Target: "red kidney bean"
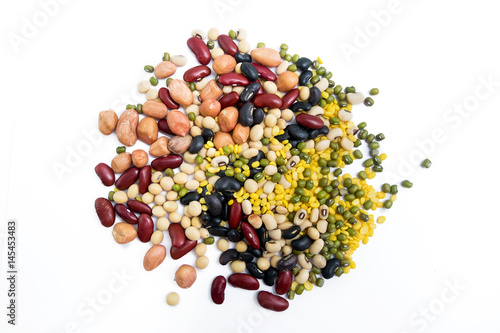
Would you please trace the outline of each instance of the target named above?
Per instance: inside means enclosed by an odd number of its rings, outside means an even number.
[[[288,292],[290,288],[293,281],[293,272],[290,270],[286,271],[279,271],[278,276],[275,287],[276,288],[276,292],[278,295],[282,295]]]
[[[258,290],[260,286],[259,282],[256,278],[249,274],[241,273],[235,273],[231,275],[230,275],[228,279],[228,281],[232,286],[248,290]]]
[[[267,309],[270,310],[279,312],[285,310],[289,307],[289,303],[285,298],[278,296],[266,291],[259,291],[258,296],[258,302],[262,307]]]
[[[280,97],[274,94],[264,93],[261,94],[257,94],[254,98],[254,106],[259,107],[280,108],[282,105],[282,101]]]
[[[296,100],[298,98],[300,90],[296,88],[291,90],[283,96],[282,101],[282,106],[279,108],[282,110],[289,108]]]
[[[202,65],[206,65],[210,63],[211,59],[211,55],[207,45],[200,38],[194,37],[192,37],[188,39],[187,44],[190,49],[195,55],[197,59]]]
[[[189,82],[194,82],[211,74],[211,69],[208,67],[203,65],[199,65],[191,68],[187,70],[186,71],[183,76],[184,81]]]
[[[236,73],[230,73],[226,74],[219,75],[218,82],[221,84],[225,86],[245,86],[249,84],[250,83],[246,77],[244,75]]]
[[[160,99],[168,108],[173,109],[177,109],[180,107],[171,97],[168,89],[164,87],[163,87],[159,89],[158,95]],[[172,133],[166,133],[169,134],[174,134]],[[167,127],[168,129],[168,125],[167,123]],[[162,130],[161,127],[160,130]]]
[[[234,203],[230,206],[229,211],[229,217],[228,221],[229,227],[233,229],[237,229],[238,226],[242,219],[242,206],[240,202],[234,201]]]
[[[217,304],[221,304],[224,302],[225,296],[226,280],[224,276],[221,275],[216,277],[213,281],[211,289],[211,297],[214,303]]]
[[[181,225],[176,223],[171,223],[168,229],[169,235],[171,239],[172,246],[177,247],[182,247],[186,241],[187,240],[184,229]]]
[[[152,215],[152,210],[150,206],[144,203],[137,200],[128,200],[126,204],[129,209],[135,213]],[[142,168],[141,171],[142,173]]]
[[[154,231],[154,224],[152,219],[150,215],[145,214],[141,214],[138,219],[138,237],[140,241],[145,243],[149,241]]]
[[[115,220],[115,213],[113,207],[113,206],[109,200],[101,197],[102,198],[97,198],[95,201],[95,209],[99,219],[101,223],[104,227],[110,227],[114,224]]]
[[[172,258],[172,259],[176,260],[181,258],[192,250],[196,246],[197,242],[198,241],[186,240],[182,246],[180,247],[176,247],[172,246],[170,250],[170,254]]]
[[[122,218],[125,222],[132,224],[137,224],[138,220],[137,216],[124,205],[122,204],[117,204],[113,207],[117,215]]]
[[[260,247],[260,241],[258,236],[254,228],[247,222],[242,222],[241,225],[241,229],[243,233],[244,237],[252,248],[257,249],[261,248]]]
[[[174,169],[178,167],[182,164],[183,160],[183,158],[181,155],[171,154],[170,155],[162,157],[157,158],[151,162],[151,167],[154,169],[158,171],[163,171],[168,168]]]
[[[270,81],[275,81],[277,80],[277,76],[267,67],[263,65],[256,63],[252,63],[252,64],[256,69],[260,76],[264,79]]]
[[[139,192],[142,194],[146,193],[151,182],[151,166],[148,165],[141,168],[139,175]]]
[[[100,179],[104,186],[111,186],[114,184],[115,180],[115,176],[114,172],[111,167],[104,163],[99,163],[94,169],[96,173]]]
[[[319,118],[319,117],[307,114],[298,114],[296,117],[296,122],[301,125],[308,128],[313,129],[319,129],[323,127],[324,125],[323,121]]]
[[[232,92],[221,97],[218,101],[220,102],[221,106],[221,110],[229,106],[233,106],[239,100],[239,96],[238,93],[233,91],[234,92]]]
[[[227,54],[233,56],[238,52],[238,48],[237,46],[232,39],[232,38],[227,35],[223,34],[219,35],[217,40],[221,49]]]
[[[159,130],[167,134],[171,135],[175,135],[170,129],[166,120],[167,119],[162,119],[158,121],[158,124]]]
[[[133,166],[125,171],[116,181],[115,186],[120,190],[124,190],[126,189],[136,182],[139,177],[139,171],[140,171],[137,167]]]

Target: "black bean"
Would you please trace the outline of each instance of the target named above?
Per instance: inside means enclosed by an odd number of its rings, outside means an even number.
[[[241,241],[243,238],[243,234],[239,231],[235,229],[230,229],[230,230],[227,235],[228,240],[235,243]]]
[[[222,252],[219,258],[219,262],[221,265],[225,265],[232,261],[236,260],[238,258],[239,254],[235,249],[229,249],[223,252]]]
[[[319,89],[319,88],[312,86],[314,87],[310,88],[310,94],[308,100],[309,103],[313,106],[318,105],[321,99],[321,92]]]
[[[225,170],[221,170],[215,174],[218,176],[221,177],[225,176]]]
[[[286,129],[285,127],[284,133],[280,135],[274,137],[279,141],[282,142],[286,140],[288,140],[290,139],[290,135],[288,130],[288,126]]]
[[[243,75],[251,82],[253,82],[257,80],[258,78],[258,72],[256,68],[250,63],[248,62],[243,62],[240,68]]]
[[[243,184],[236,179],[232,177],[229,177],[225,176],[220,178],[215,182],[215,183],[214,187],[216,191],[221,192],[223,191],[236,192],[240,190]]]
[[[252,62],[252,59],[250,54],[246,53],[246,54],[238,52],[237,52],[234,57],[237,63]]]
[[[248,165],[251,166],[253,162],[257,161],[261,161],[260,160],[265,158],[265,155],[263,151],[259,150],[257,155],[253,157],[249,160]]]
[[[295,254],[291,253],[279,260],[277,264],[277,269],[280,271],[284,271],[291,270],[297,265],[298,261],[298,256]]]
[[[299,142],[300,144],[301,140],[294,139],[290,139],[289,142],[291,144],[292,148],[296,148],[298,144]]]
[[[308,102],[296,102],[289,108],[294,112],[305,111],[309,111],[312,107],[312,105]]]
[[[309,130],[308,133],[308,140],[311,140],[317,138],[319,135],[319,129],[312,129],[314,130]]]
[[[199,217],[200,217],[201,222],[205,225],[209,223],[210,221],[211,223],[211,219],[212,219],[209,213],[205,212],[202,212]]]
[[[228,204],[227,203],[223,203],[222,206],[222,211],[220,217],[225,221],[227,221],[229,217],[229,208],[230,208]]]
[[[252,262],[247,262],[246,264],[246,268],[249,273],[254,277],[258,279],[263,279],[264,277],[264,272],[258,267],[256,263]]]
[[[211,216],[211,220],[210,221],[207,225],[208,226],[220,226],[220,225],[222,222],[222,218],[219,216]]]
[[[216,236],[222,237],[226,237],[229,230],[229,228],[219,226],[216,226],[212,227],[208,227],[207,229],[211,235]]]
[[[205,143],[204,137],[201,135],[197,135],[192,139],[191,144],[190,144],[188,149],[189,153],[194,154],[198,153],[203,147]]]
[[[267,230],[264,226],[259,227],[261,228],[256,229],[256,232],[259,238],[261,247],[263,248],[265,247],[265,243],[269,240],[269,234]]]
[[[273,286],[275,283],[276,278],[277,280],[278,274],[278,270],[273,267],[269,267],[265,272],[264,270],[264,276],[263,281],[266,285],[271,286]]]
[[[221,214],[222,210],[222,204],[218,197],[218,196],[211,194],[213,195],[209,195],[205,196],[205,200],[208,207],[208,210],[212,216],[217,216]]]
[[[313,241],[309,236],[305,235],[303,236],[302,236],[298,239],[292,241],[291,244],[291,245],[294,250],[303,251],[307,249],[312,245]]]
[[[201,134],[205,141],[205,143],[212,140],[214,136],[214,132],[210,129],[203,129]]]
[[[264,119],[265,117],[265,113],[263,109],[262,108],[258,108],[253,110],[253,122],[251,126],[260,124]]]
[[[258,167],[256,168],[251,168],[250,171],[250,177],[254,177],[256,173],[263,172],[264,168],[262,167]]]
[[[302,128],[298,125],[297,124],[293,124],[293,125],[288,126],[288,131],[293,138],[300,140],[305,140],[307,139],[309,134],[306,130]]]
[[[283,231],[282,236],[285,239],[292,239],[296,237],[301,231],[301,227],[297,225],[291,227],[290,228]]]
[[[297,67],[298,68],[303,71],[307,70],[312,64],[313,62],[309,59],[305,57],[300,57],[295,64]]]
[[[333,258],[329,260],[328,260],[325,267],[321,271],[323,276],[325,279],[329,279],[333,277],[335,275],[335,271],[339,266],[340,268],[340,262],[337,258]]]
[[[256,258],[260,258],[262,256],[263,252],[261,249],[255,249],[251,247],[249,247],[246,252],[250,253]]]
[[[245,103],[251,100],[259,90],[261,86],[259,82],[255,82],[246,86],[240,95],[240,101]],[[250,126],[251,124],[249,125],[244,125],[246,126]]]
[[[304,86],[308,84],[313,75],[312,71],[308,70],[306,70],[301,73],[299,77],[299,84],[300,86]]]
[[[321,135],[326,136],[329,132],[329,128],[326,126],[324,126],[317,131],[319,131],[319,135]]]
[[[185,196],[180,198],[180,203],[183,205],[187,205],[192,201],[198,201],[202,198],[201,194],[200,194],[195,191],[190,191],[192,192],[188,192]]]
[[[254,257],[251,253],[247,252],[243,252],[239,254],[238,259],[243,261],[247,263],[253,261]]]

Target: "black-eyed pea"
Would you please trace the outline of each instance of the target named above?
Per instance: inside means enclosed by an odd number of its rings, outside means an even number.
[[[281,249],[281,245],[279,241],[275,240],[269,240],[269,241],[265,243],[265,248],[268,252],[275,253],[279,252]],[[271,259],[272,261],[272,258]]]
[[[242,151],[245,151],[249,149],[249,146],[247,142],[244,143],[240,145]],[[252,157],[255,156],[254,154]]]
[[[208,179],[208,183],[213,186],[214,186],[217,181],[220,177],[216,175],[217,176],[213,176],[209,178]]]
[[[248,248],[248,244],[244,241],[240,241],[236,243],[235,249],[240,253],[245,252]]]
[[[196,90],[199,91],[203,90],[207,85],[209,81],[207,78],[203,78],[203,79],[197,82],[196,85]],[[188,113],[187,111],[186,113]]]
[[[303,231],[312,226],[312,223],[307,219],[305,222],[300,225],[301,229],[301,231]]]
[[[224,94],[228,94],[232,92],[232,88],[234,87],[230,86],[224,86],[222,90]]]
[[[162,206],[154,206],[152,209],[153,216],[158,217],[164,217],[167,213],[163,208]]]
[[[126,192],[124,191],[118,191],[114,193],[113,197],[113,201],[114,201],[119,204],[122,204],[128,201],[128,197]]]
[[[161,186],[160,185],[156,183],[153,183],[149,185],[148,188],[149,193],[156,195],[160,194],[163,190]]]
[[[156,171],[156,173],[155,171],[151,177],[151,182],[154,183],[159,183],[163,177],[163,173],[160,171]]]
[[[207,171],[207,167],[210,165],[208,161],[206,160],[204,160],[202,164],[199,165],[199,169],[203,171]],[[199,154],[205,158],[206,156],[206,149],[205,151],[205,155],[203,155]]]
[[[280,224],[278,224],[278,228],[283,231],[284,230],[286,230],[292,227],[293,227],[293,223],[288,221]]]
[[[242,154],[244,158],[250,159],[255,156],[257,156],[259,151],[257,149],[253,148],[249,148],[245,150],[244,149]]]
[[[213,158],[215,155],[216,149],[212,147],[213,148],[209,148],[207,151],[207,157]]]
[[[304,268],[299,271],[299,272],[295,277],[295,282],[297,282],[299,284],[303,284],[308,280],[309,276],[309,270]]]
[[[312,264],[309,260],[305,255],[306,254],[302,253],[298,255],[298,264],[304,269],[310,270],[312,268]]]
[[[274,254],[270,259],[270,263],[272,267],[277,268],[278,261],[279,262],[282,258],[281,256]]]
[[[289,62],[285,60],[283,61],[282,61],[280,65],[278,65],[276,70],[276,74],[281,74],[286,71],[287,71],[289,64]]]
[[[294,112],[289,109],[285,109],[281,111],[281,118],[287,121],[291,121],[294,117]]]
[[[235,67],[235,72],[239,74],[240,74],[242,73],[241,68],[242,63],[238,63]]]
[[[185,111],[186,114],[193,113],[196,115],[194,116],[199,116],[200,112],[199,111],[199,106],[194,104],[192,104],[186,108]]]
[[[242,53],[248,53],[250,51],[251,47],[249,42],[245,40],[242,40],[238,45],[238,50]]]
[[[345,150],[350,151],[354,148],[354,143],[347,138],[348,137],[343,137],[340,142],[341,145]]]
[[[141,196],[143,197],[141,198],[143,203],[148,204],[152,203],[154,200],[154,195],[148,192],[147,192]]]
[[[269,233],[269,237],[274,240],[279,240],[281,239],[282,231],[280,229],[276,228],[277,229],[270,230]]]
[[[158,230],[164,231],[168,230],[170,223],[170,221],[165,217],[159,217],[156,222],[156,226]]]
[[[219,31],[218,28],[214,27],[212,27],[208,32],[208,39],[212,41],[216,41],[219,35]]]
[[[242,95],[241,94],[245,88],[246,87],[240,86],[236,86],[232,88],[232,91],[236,92],[238,95]]]
[[[327,231],[328,223],[326,220],[319,220],[316,225],[316,227],[320,233],[325,233]]]
[[[164,195],[160,194],[158,194],[157,196],[156,194],[154,201],[155,205],[162,206],[166,201],[166,199]]]
[[[169,214],[169,220],[173,223],[178,223],[180,222],[182,217],[181,216],[178,212],[173,212]]]
[[[168,191],[172,190],[174,183],[173,179],[170,177],[163,177],[160,181],[160,186],[161,186],[163,190]]]
[[[322,152],[327,149],[329,148],[330,142],[330,141],[325,139],[325,140],[318,141],[315,146],[315,150],[318,152]]]
[[[254,148],[258,150],[261,150],[263,146],[262,142],[260,141],[251,141],[249,144],[250,149],[251,148]]]
[[[310,220],[313,224],[316,223],[319,219],[319,208],[313,208],[311,211],[310,216]]]
[[[186,229],[191,226],[192,226],[191,220],[189,216],[184,215],[180,220],[180,223],[183,228]]]
[[[271,150],[272,151],[269,151],[266,155],[267,159],[271,162],[276,162],[277,156],[275,152]],[[283,176],[282,178],[284,178]]]
[[[200,239],[200,233],[198,229],[192,226],[188,226],[190,227],[186,228],[185,233],[186,236],[189,240],[196,241]]]
[[[195,163],[195,159],[198,154],[192,154],[187,151],[183,154],[184,160],[186,163],[182,163],[188,165],[190,164],[187,163],[193,163]],[[181,171],[185,172],[186,173],[185,171],[181,169]],[[193,173],[194,171],[194,167],[192,167],[193,169]]]
[[[163,240],[164,236],[163,231],[159,230],[155,230],[157,231],[154,231],[151,237],[151,241],[153,245],[157,245],[161,243]]]
[[[260,125],[256,125],[254,126],[253,126],[250,132],[250,139],[253,141],[259,141],[261,140],[263,135],[264,135],[264,128]],[[292,115],[293,117],[293,114]]]
[[[199,228],[201,238],[204,239],[208,238],[209,236],[210,238],[210,234],[208,230],[209,229],[203,228]]]
[[[146,93],[146,99],[149,100],[154,100],[158,98],[158,89],[154,88],[150,88]]]
[[[129,199],[135,199],[139,194],[139,189],[138,184],[132,184],[128,189],[127,191],[127,195]]]
[[[150,88],[151,88],[151,84],[149,80],[144,80],[140,82],[139,83],[137,87],[138,92],[143,93],[147,93]]]
[[[278,151],[282,150],[284,146],[282,143],[278,142],[279,143],[271,143],[269,147],[270,147],[270,149],[277,152]]]
[[[193,93],[193,104],[198,105],[202,104],[201,103],[201,101],[200,92],[195,90]]]
[[[234,260],[236,261],[232,261],[230,265],[231,269],[234,273],[240,273],[244,272],[246,268],[246,264],[244,261],[240,260]]]
[[[315,143],[314,140],[308,140],[305,142],[306,144],[305,148],[308,149],[313,149],[315,147]]]
[[[281,247],[285,246],[286,244],[286,240],[282,238],[279,240],[279,241],[281,245]]]
[[[229,242],[225,239],[222,238],[218,240],[217,244],[217,248],[222,252],[228,250],[229,246]]]
[[[200,115],[196,116],[196,117],[194,122],[196,126],[201,128],[204,127],[203,124],[204,117]]]
[[[212,59],[215,59],[220,56],[224,54],[224,52],[221,48],[217,47],[213,47],[215,48],[211,50],[211,53]]]
[[[198,269],[205,269],[209,264],[209,259],[208,257],[203,255],[197,258],[195,264]]]
[[[277,228],[277,223],[273,215],[266,213],[267,214],[263,214],[261,218],[267,230],[273,230]]]
[[[287,221],[287,219],[286,215],[282,214],[274,214],[274,217],[277,223],[280,224],[281,224]]]
[[[195,216],[191,218],[191,225],[199,229],[200,228],[202,227],[202,223],[201,219],[197,216]]]
[[[274,256],[277,255],[273,252],[270,252],[266,250],[264,250],[262,256],[263,258],[270,259]]]
[[[247,199],[244,199],[242,203],[242,211],[244,215],[248,215],[252,214],[253,210],[252,211],[252,206],[251,202]]]

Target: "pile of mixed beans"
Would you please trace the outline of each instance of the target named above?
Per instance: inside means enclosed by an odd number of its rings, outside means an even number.
[[[384,216],[375,217],[373,213],[380,208],[390,209],[397,197],[398,185],[385,183],[379,191],[367,182],[382,171],[386,154],[378,152],[385,134],[370,134],[365,123],[354,124],[352,109],[357,104],[374,105],[373,97],[366,97],[353,86],[343,87],[332,80],[333,74],[324,67],[320,58],[316,60],[289,54],[287,44],[281,44],[279,52],[260,43],[252,50],[243,29],[222,34],[212,27],[207,36],[197,29],[186,42],[200,64],[185,70],[182,79],[174,78],[178,68],[187,65],[187,56],[165,53],[161,62],[143,69],[153,75],[138,84],[138,91],[146,95],[144,104],[128,105],[119,118],[112,109],[99,113],[99,130],[107,136],[115,131],[121,144],[110,166],[102,162],[94,169],[105,186],[115,186],[106,198],[98,198],[95,203],[97,215],[104,227],[112,227],[114,240],[122,245],[136,239],[154,245],[145,253],[144,268],[151,271],[160,265],[167,255],[163,232],[168,231],[170,239],[170,255],[175,261],[193,250],[197,257],[195,266],[202,270],[208,266],[207,246],[216,243],[220,252],[220,265],[229,265],[234,273],[226,279],[232,286],[258,291],[261,282],[274,288],[274,293],[259,291],[257,298],[260,305],[271,310],[282,311],[288,308],[288,300],[316,286],[321,288],[327,279],[345,274],[356,267],[351,255],[361,244],[367,243],[378,223],[386,221]],[[183,264],[174,275],[180,288],[188,288],[196,281],[196,268]],[[213,282],[211,292],[213,302],[220,305],[225,299],[226,277],[218,275]],[[345,167],[362,158],[363,168],[352,175],[345,172]],[[134,146],[138,140],[150,145],[148,152],[137,148],[130,153],[125,148]],[[173,305],[179,303],[179,294],[169,293],[167,303]],[[358,148],[365,142],[370,149],[366,159]],[[410,188],[413,184],[405,179],[401,186]],[[378,95],[379,89],[372,88],[368,95]],[[116,215],[123,221],[115,224]]]

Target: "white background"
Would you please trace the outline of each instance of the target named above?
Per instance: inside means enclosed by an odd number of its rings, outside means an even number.
[[[499,332],[500,295],[498,257],[499,253],[498,166],[492,159],[497,155],[500,91],[498,32],[498,9],[491,0],[461,1],[402,0],[381,27],[373,13],[388,12],[390,1],[183,1],[139,1],[134,5],[121,1],[69,1],[52,8],[52,16],[30,35],[22,34],[23,25],[43,17],[42,5],[37,0],[2,2],[0,13],[1,30],[1,170],[0,189],[1,215],[0,332],[7,332],[246,332],[269,332],[313,329],[343,332]],[[85,132],[95,130],[99,111],[134,101],[136,83],[145,77],[144,64],[156,65],[164,52],[190,54],[185,42],[193,28],[207,29],[217,25],[222,32],[245,27],[253,48],[260,40],[277,49],[282,41],[288,43],[291,53],[312,57],[321,56],[336,82],[366,92],[375,86],[381,89],[372,108],[354,107],[355,122],[367,121],[370,131],[387,135],[381,149],[389,155],[384,167],[400,181],[407,178],[415,182],[412,190],[400,190],[399,197],[370,241],[353,255],[358,267],[349,274],[295,298],[285,313],[272,313],[258,307],[254,293],[228,287],[224,306],[216,306],[208,299],[211,280],[218,274],[228,275],[230,270],[217,264],[218,249],[209,248],[212,263],[207,270],[198,272],[198,280],[190,290],[180,290],[173,280],[174,270],[182,263],[194,264],[194,254],[175,262],[169,258],[154,272],[144,272],[141,261],[149,245],[138,242],[121,247],[112,240],[111,231],[100,226],[93,208],[94,198],[108,194],[92,170],[99,161],[110,162],[118,142],[114,136],[100,137],[82,160],[76,160],[60,180],[53,168],[56,163],[66,164],[71,152],[86,143]],[[18,326],[6,325],[6,219],[18,219]],[[166,306],[165,297],[170,290],[180,292],[182,302],[176,307]],[[429,170],[417,166],[425,156],[434,162]],[[26,39],[15,48],[8,38],[15,34]],[[89,303],[98,296],[105,304],[92,311]],[[348,44],[357,52],[348,56],[341,49]],[[434,131],[441,133],[441,141],[429,143]],[[370,36],[363,40],[360,34],[368,28]],[[125,281],[117,282],[115,275],[127,275]],[[455,106],[466,111],[461,115],[452,110]],[[377,185],[386,179],[379,175]]]

